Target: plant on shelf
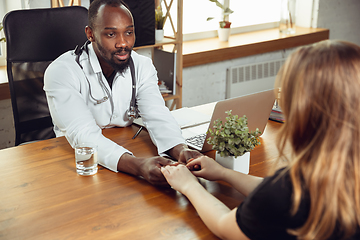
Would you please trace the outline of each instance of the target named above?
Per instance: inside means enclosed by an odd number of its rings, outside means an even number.
[[[163,14],[162,8],[160,3],[159,5],[155,10],[155,38],[156,42],[159,42],[163,40],[164,36],[164,31],[163,26],[164,28],[165,17]]]
[[[231,22],[227,21],[226,22],[226,17],[233,13],[234,11],[233,12],[230,8],[226,7],[217,0],[210,0],[208,1],[213,2],[217,5],[216,6],[220,7],[223,11],[223,17],[222,21],[219,22],[220,28],[230,28]],[[208,21],[215,18],[214,17],[211,17],[207,18],[207,20]]]
[[[232,156],[236,157],[241,156],[245,153],[249,152],[255,148],[255,146],[260,145],[259,137],[261,133],[258,128],[254,131],[250,132],[247,126],[248,121],[246,116],[239,118],[238,115],[232,115],[231,110],[224,112],[228,115],[224,123],[219,119],[214,122],[213,129],[209,129],[210,136],[207,140],[209,144],[213,145],[213,149],[217,151],[221,157]]]
[[[165,16],[163,14],[162,9],[160,4],[155,10],[155,29],[161,30],[161,28],[162,30],[164,26]]]

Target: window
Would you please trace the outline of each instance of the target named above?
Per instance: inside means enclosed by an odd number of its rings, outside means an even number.
[[[228,17],[231,22],[232,33],[235,33],[253,30],[276,27],[280,18],[280,6],[281,0],[228,0],[230,8],[235,12]],[[183,27],[184,41],[194,39],[206,38],[211,37],[215,37],[217,33],[218,23],[221,18],[222,20],[222,10],[213,3],[208,0],[183,0]],[[167,20],[164,27],[165,35],[172,35],[172,28],[170,22]],[[176,17],[176,7],[173,6],[171,10],[171,15]],[[164,1],[162,1],[163,11],[166,11]],[[174,25],[176,28],[176,18],[172,18]],[[207,21],[207,17],[214,17],[214,19]],[[176,0],[172,5],[177,4]],[[224,0],[219,0],[222,4]]]
[[[235,12],[229,16],[232,23],[232,27],[236,28],[237,27],[241,27],[261,24],[275,22],[279,22],[280,16],[280,6],[281,0],[254,0],[250,1],[246,0],[232,0],[230,3],[230,8]]]

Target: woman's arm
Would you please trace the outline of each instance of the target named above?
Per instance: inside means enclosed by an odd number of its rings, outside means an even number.
[[[224,175],[218,180],[221,180],[229,183],[231,186],[244,195],[247,196],[263,181],[263,178],[255,176],[249,175],[229,169],[224,168]]]
[[[185,195],[193,205],[201,218],[209,229],[216,235],[222,239],[248,239],[242,232],[238,226],[236,220],[236,209],[230,210],[229,208],[216,198],[200,185],[195,176],[193,176],[186,166],[182,165],[176,166],[166,166],[161,168],[161,170],[168,182],[172,187]]]
[[[229,169],[223,167],[211,158],[206,156],[202,156],[189,162],[187,166],[192,172],[196,177],[201,177],[210,180],[214,181],[221,180],[227,182],[238,191],[246,196],[256,188],[263,180],[263,178],[245,174]],[[201,170],[197,171],[193,166],[200,166]]]

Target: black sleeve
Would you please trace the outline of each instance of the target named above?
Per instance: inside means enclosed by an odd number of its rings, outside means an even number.
[[[261,184],[251,193],[237,209],[236,218],[238,225],[244,234],[251,239],[297,239],[293,236],[288,234],[286,230],[288,228],[300,227],[306,221],[308,211],[304,213],[298,213],[294,216],[290,216],[292,189],[292,185],[289,177],[287,173],[281,175],[282,169],[281,169],[272,176],[265,178]]]

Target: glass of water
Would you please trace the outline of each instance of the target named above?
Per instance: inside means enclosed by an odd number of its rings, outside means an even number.
[[[98,170],[97,148],[98,147],[94,144],[84,142],[86,143],[81,143],[75,146],[75,152],[76,170],[78,174],[84,176],[88,176],[96,174]]]
[[[280,18],[279,27],[280,33],[287,34],[294,34],[296,31],[295,22],[296,24],[296,0],[281,0],[281,14]]]

